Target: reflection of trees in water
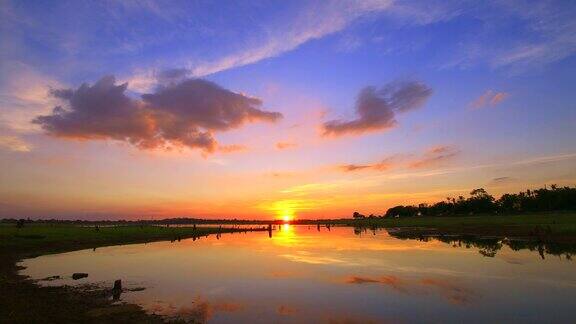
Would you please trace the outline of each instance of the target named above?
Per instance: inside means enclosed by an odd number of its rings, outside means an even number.
[[[378,227],[374,225],[370,225],[372,226],[355,226],[354,229],[354,234],[360,236],[364,234],[364,235],[373,234],[371,235],[376,235],[377,230],[378,232]]]
[[[436,233],[427,233],[418,229],[398,230],[390,230],[374,226],[366,227],[358,226],[354,228],[354,234],[361,235],[370,233],[375,234],[379,230],[385,231],[391,236],[395,238],[404,240],[409,239],[427,242],[434,240],[440,241],[451,245],[456,248],[476,248],[480,254],[486,257],[494,257],[505,245],[514,251],[527,250],[538,252],[541,258],[544,259],[546,255],[550,255],[562,257],[570,261],[576,253],[576,244],[564,243],[560,243],[542,239],[531,240],[511,239],[504,237],[485,237],[467,234],[463,235],[443,235]]]
[[[550,255],[562,257],[568,260],[572,260],[572,255],[576,254],[576,245],[572,244],[563,244],[552,242],[541,241],[519,240],[504,238],[488,238],[476,237],[470,235],[460,236],[455,237],[451,236],[439,236],[434,238],[440,241],[449,244],[457,244],[461,246],[463,244],[468,247],[474,247],[479,249],[478,252],[482,255],[488,257],[494,257],[505,245],[514,251],[518,251],[526,249],[533,251],[537,251],[542,259],[545,259],[545,255]]]

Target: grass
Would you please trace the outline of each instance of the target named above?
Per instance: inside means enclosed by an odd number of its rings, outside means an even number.
[[[566,235],[576,235],[576,213],[550,213],[548,214],[499,215],[458,216],[436,217],[425,217],[387,218],[380,218],[353,220],[339,220],[334,222],[335,224],[351,226],[372,226],[392,228],[393,227],[426,227],[440,229],[471,228],[475,227],[490,228],[514,228],[518,229],[531,230],[537,227],[549,227],[555,233]]]
[[[39,253],[56,252],[62,249],[68,250],[73,247],[95,247],[107,245],[131,243],[164,240],[173,240],[195,236],[198,237],[220,232],[224,233],[238,231],[229,228],[207,227],[177,227],[142,226],[131,225],[127,226],[99,227],[98,231],[94,226],[88,227],[83,227],[72,225],[46,224],[28,224],[22,228],[18,228],[12,224],[0,226],[0,252],[4,250],[14,250],[32,253],[37,249]],[[261,229],[255,226],[254,229]]]
[[[375,218],[353,219],[321,220],[299,220],[294,222],[295,224],[324,226],[329,225],[371,228],[389,228],[395,237],[414,238],[449,236],[485,238],[506,238],[521,241],[558,246],[564,246],[569,245],[571,250],[576,246],[576,212],[552,212],[550,213],[536,213],[516,215],[496,215],[492,214],[459,216],[448,216],[440,217],[422,216],[398,218]]]

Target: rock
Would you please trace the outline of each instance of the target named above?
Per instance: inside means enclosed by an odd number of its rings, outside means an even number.
[[[75,273],[72,275],[72,279],[77,280],[79,279],[88,277],[88,274],[86,273]]]

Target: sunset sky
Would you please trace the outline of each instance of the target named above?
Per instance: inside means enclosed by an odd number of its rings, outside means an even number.
[[[285,217],[308,218],[350,217],[353,212],[381,214],[394,205],[437,201],[466,194],[481,186],[494,195],[552,184],[575,186],[576,180],[576,1],[386,1],[20,1],[0,0],[0,217],[86,219],[142,219],[180,217],[272,219]]]

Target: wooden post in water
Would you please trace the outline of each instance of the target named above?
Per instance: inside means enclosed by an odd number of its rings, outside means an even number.
[[[122,283],[120,279],[116,280],[115,279],[114,285],[112,290],[113,298],[115,301],[119,300],[122,292]]]
[[[122,289],[122,283],[120,279],[116,280],[115,280],[113,288],[113,290],[117,290],[121,291]]]

